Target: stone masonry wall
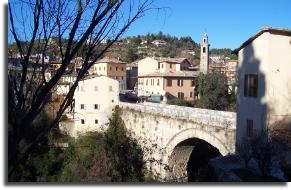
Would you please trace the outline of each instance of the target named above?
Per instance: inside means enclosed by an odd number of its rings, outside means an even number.
[[[144,151],[144,155],[148,169],[161,178],[165,178],[167,175],[167,169],[169,166],[169,158],[176,145],[184,140],[191,138],[198,138],[206,141],[217,148],[218,148],[222,155],[233,153],[235,145],[235,139],[236,113],[193,108],[170,105],[149,103],[141,104],[120,103],[119,105],[122,109],[122,117],[127,128],[133,137],[137,139]]]

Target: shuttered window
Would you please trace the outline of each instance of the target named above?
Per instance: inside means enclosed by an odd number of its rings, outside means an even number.
[[[183,81],[184,80],[181,79],[177,80],[177,86],[183,86]]]
[[[245,75],[244,82],[244,96],[249,97],[257,97],[258,95],[258,75],[254,74],[247,74],[249,75]]]
[[[178,92],[178,98],[180,99],[184,99],[184,93],[182,92]]]
[[[253,136],[253,120],[247,120],[246,127],[246,136],[251,137]]]
[[[172,86],[172,80],[171,79],[167,79],[167,86]]]

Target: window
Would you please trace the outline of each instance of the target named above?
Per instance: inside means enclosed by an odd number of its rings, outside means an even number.
[[[192,98],[193,94],[194,93],[190,92],[190,98]]]
[[[96,118],[95,120],[95,124],[98,124],[98,120]]]
[[[112,86],[109,86],[109,91],[113,91],[113,90]]]
[[[114,100],[112,98],[112,103],[114,103]]]
[[[101,67],[99,67],[99,71],[101,71]]]
[[[163,68],[163,65],[165,64],[161,64],[161,68]]]
[[[167,79],[167,86],[172,86],[172,79]]]
[[[85,105],[83,104],[81,104],[80,107],[80,109],[85,109]]]
[[[172,70],[172,63],[170,63],[170,67]]]
[[[98,104],[94,104],[94,109],[99,109],[99,108]]]
[[[118,71],[118,67],[116,67],[116,71]]]
[[[191,82],[191,86],[194,87],[195,85],[195,80],[192,80]]]
[[[148,79],[146,79],[146,85],[148,85]]]
[[[112,67],[110,65],[110,70],[112,70]]]
[[[104,69],[105,71],[105,66]]]
[[[177,86],[183,86],[183,80],[179,79],[177,81]]]
[[[180,92],[178,92],[178,98],[180,99],[184,99],[184,93]]]
[[[251,97],[257,97],[258,93],[258,75],[254,74],[248,74],[250,75],[245,75],[244,82],[244,96]]]
[[[124,67],[121,67],[122,71],[124,71]]]
[[[94,86],[94,91],[98,91],[98,86]]]
[[[159,79],[157,79],[157,86],[159,86]]]
[[[207,52],[206,51],[206,48],[204,46],[203,48],[203,53]]]
[[[123,81],[123,76],[121,78]]]
[[[81,119],[81,124],[85,124],[85,120],[83,119]]]
[[[158,63],[158,69],[160,69],[160,63]]]
[[[251,137],[252,137],[253,133],[253,120],[247,120],[246,132],[246,136]]]

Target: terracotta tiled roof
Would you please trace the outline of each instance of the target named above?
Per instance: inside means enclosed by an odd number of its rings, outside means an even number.
[[[126,64],[126,62],[124,62],[115,58],[108,57],[104,57],[104,58],[97,60],[96,63],[117,63]]]
[[[159,62],[166,62],[180,64],[185,60],[189,61],[185,58],[170,58],[158,57],[153,59],[157,60]]]

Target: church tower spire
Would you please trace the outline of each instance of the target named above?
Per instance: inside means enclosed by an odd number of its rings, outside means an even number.
[[[206,74],[208,73],[209,65],[209,47],[210,45],[208,41],[208,37],[206,33],[205,33],[202,39],[201,49],[200,58],[200,72],[204,73],[202,74]]]

